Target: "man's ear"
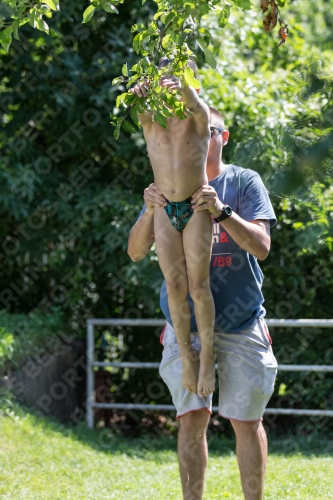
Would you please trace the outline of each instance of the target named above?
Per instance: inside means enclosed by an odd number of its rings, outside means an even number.
[[[222,133],[222,138],[223,146],[227,144],[228,143],[229,135],[229,131],[225,130]]]

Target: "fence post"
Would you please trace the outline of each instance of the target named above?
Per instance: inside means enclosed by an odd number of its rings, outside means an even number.
[[[94,411],[93,407],[94,399],[94,344],[94,325],[88,322],[87,323],[87,408],[86,419],[87,427],[93,429],[94,425]]]

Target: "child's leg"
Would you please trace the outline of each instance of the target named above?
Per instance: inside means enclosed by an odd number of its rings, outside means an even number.
[[[161,269],[165,279],[168,296],[168,302],[171,318],[178,342],[182,364],[182,370],[181,381],[184,387],[190,392],[197,392],[197,375],[195,367],[195,353],[192,351],[190,339],[190,310],[188,300],[188,285],[183,246],[182,237],[182,233],[176,230],[172,225],[168,217],[163,209],[154,209],[154,230],[156,249]]]
[[[197,393],[202,398],[215,390],[215,357],[213,349],[213,342],[215,318],[215,308],[210,286],[210,261],[212,241],[212,226],[210,213],[206,210],[200,212],[194,213],[183,231],[183,243],[190,294],[193,301],[196,321],[202,347],[200,357],[200,368]]]

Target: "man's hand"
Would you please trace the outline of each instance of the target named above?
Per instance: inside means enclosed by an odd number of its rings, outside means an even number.
[[[192,196],[192,207],[195,213],[206,209],[210,212],[213,217],[217,217],[221,215],[223,204],[219,199],[216,192],[214,188],[209,185],[202,185]]]
[[[133,88],[129,89],[130,94],[131,93],[135,93],[139,97],[147,97],[149,88],[148,82],[146,81],[142,82],[138,82]]]
[[[154,183],[151,183],[144,191],[144,199],[146,207],[146,211],[151,214],[153,214],[154,210],[154,208],[162,208],[167,205],[167,203],[162,193],[161,192]]]

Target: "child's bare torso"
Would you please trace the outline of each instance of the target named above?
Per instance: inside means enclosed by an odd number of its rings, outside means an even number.
[[[166,130],[155,121],[144,125],[143,130],[146,141],[148,153],[152,165],[154,176],[154,181],[156,185],[167,199],[171,201],[182,201],[188,198],[202,185],[207,183],[206,166],[206,162],[210,138],[208,123],[198,126],[193,117],[189,117],[184,120],[180,120],[177,118],[171,118],[167,120],[168,129]]]

